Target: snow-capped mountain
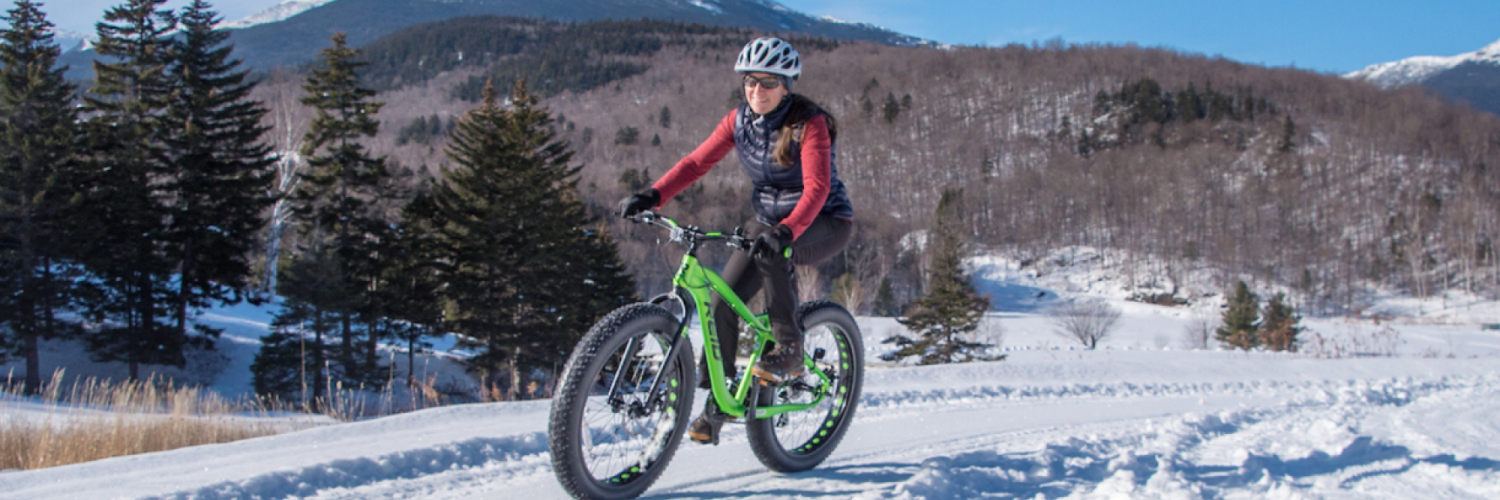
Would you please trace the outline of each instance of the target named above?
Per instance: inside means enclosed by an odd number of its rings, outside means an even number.
[[[258,25],[283,21],[313,8],[329,3],[335,0],[284,0],[282,3],[270,8],[242,19],[221,23],[218,27],[224,29],[243,29]]]
[[[54,40],[64,53],[82,50],[90,48],[96,39],[95,35],[88,34],[67,30],[59,29],[54,31]]]
[[[1420,56],[1392,62],[1377,64],[1343,76],[1350,79],[1363,79],[1386,89],[1420,84],[1429,92],[1446,97],[1452,101],[1466,104],[1474,109],[1500,115],[1500,40],[1479,50],[1454,56]]]
[[[1476,51],[1452,56],[1417,56],[1397,61],[1375,64],[1355,72],[1344,75],[1345,78],[1367,80],[1383,88],[1392,88],[1421,83],[1438,74],[1455,68],[1465,63],[1473,62],[1477,63],[1500,64],[1500,40]]]

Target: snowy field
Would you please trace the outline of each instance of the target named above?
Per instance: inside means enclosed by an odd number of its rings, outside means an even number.
[[[789,475],[770,473],[751,455],[742,425],[729,424],[718,447],[685,443],[646,498],[1058,499],[1500,499],[1500,332],[1480,329],[1482,324],[1500,322],[1500,303],[1452,297],[1418,301],[1389,299],[1371,303],[1384,320],[1307,319],[1305,338],[1323,337],[1327,358],[1312,355],[1189,349],[1188,330],[1220,311],[1209,299],[1184,309],[1125,302],[1118,278],[1101,269],[1038,273],[1002,259],[978,259],[972,263],[980,286],[996,298],[996,310],[987,319],[989,339],[1003,343],[1004,361],[939,367],[894,366],[873,357],[890,349],[879,341],[901,328],[889,318],[861,318],[870,362],[863,399],[849,434],[827,462],[812,471]],[[566,499],[550,469],[545,430],[549,401],[446,407],[250,440],[32,471],[0,472],[0,499]],[[1124,313],[1114,334],[1092,352],[1059,335],[1041,312],[1051,300],[1080,297],[1107,300]],[[263,310],[240,308],[216,312],[219,323],[241,325],[230,332],[253,356],[253,335],[268,320]],[[242,389],[248,377],[228,374],[249,365],[243,354],[227,353],[214,385],[227,393]],[[0,401],[3,419],[49,410],[32,403]]]

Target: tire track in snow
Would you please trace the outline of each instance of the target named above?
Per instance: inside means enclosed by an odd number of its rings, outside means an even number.
[[[1272,408],[1254,408],[1187,415],[1143,432],[1127,432],[1107,438],[1063,438],[1033,452],[1001,453],[991,448],[927,458],[912,477],[886,489],[858,495],[862,499],[1013,498],[1108,498],[1112,499],[1299,498],[1495,498],[1499,492],[1500,462],[1477,456],[1460,460],[1452,455],[1421,455],[1402,445],[1363,435],[1343,424],[1367,414],[1400,409],[1422,399],[1444,397],[1482,389],[1492,402],[1499,393],[1494,376],[1463,379],[1356,381],[1329,388],[1311,384],[1290,402]],[[1391,489],[1392,484],[1416,482],[1404,475],[1425,476],[1448,492],[1434,497],[1434,490],[1422,487]],[[1386,494],[1373,496],[1364,482],[1377,480]],[[996,440],[975,447],[994,446],[1012,437],[1001,436]]]

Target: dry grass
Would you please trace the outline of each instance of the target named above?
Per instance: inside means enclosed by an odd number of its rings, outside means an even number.
[[[176,385],[159,379],[119,383],[95,379],[77,380],[66,386],[60,369],[36,398],[22,398],[20,384],[9,375],[0,378],[0,462],[0,470],[35,469],[208,444],[223,443],[305,429],[317,424],[320,415],[342,422],[445,405],[452,390],[435,385],[433,380],[417,380],[402,398],[393,394],[394,377],[383,392],[371,392],[360,388],[330,387],[330,397],[316,401],[289,402],[273,399],[233,401],[203,388]],[[6,404],[45,404],[52,412],[5,412]],[[271,413],[301,414],[304,418],[264,418]],[[304,413],[310,408],[320,409],[316,414]]]
[[[76,382],[67,388],[58,383],[48,384],[40,398],[54,410],[50,414],[7,415],[3,410],[7,400],[0,400],[0,470],[42,468],[206,444],[221,443],[286,432],[311,425],[294,421],[255,418],[266,410],[259,403],[230,401],[210,391],[153,380],[119,383],[89,379]],[[12,396],[19,396],[17,384],[6,384]],[[59,372],[52,377],[55,382],[64,379]]]

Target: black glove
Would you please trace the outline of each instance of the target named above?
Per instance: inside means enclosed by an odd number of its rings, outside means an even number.
[[[794,240],[792,229],[784,224],[779,224],[774,229],[761,234],[751,248],[751,255],[756,258],[764,260],[785,259],[791,257],[787,252]]]
[[[630,217],[644,211],[655,207],[660,204],[660,192],[654,188],[649,188],[622,199],[619,203],[620,213],[621,217]]]

